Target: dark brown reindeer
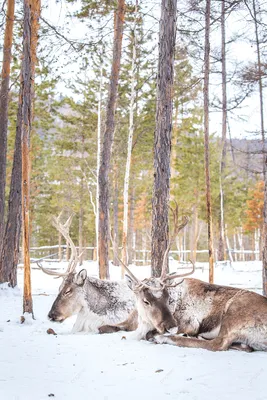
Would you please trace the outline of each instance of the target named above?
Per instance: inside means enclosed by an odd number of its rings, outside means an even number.
[[[177,281],[168,277],[168,284],[160,278],[155,286],[152,281],[150,287],[135,279],[129,278],[137,300],[137,310],[140,317],[138,323],[149,327],[150,331],[155,330],[161,334],[154,337],[155,343],[165,343],[183,347],[201,348],[214,351],[220,351],[234,348],[248,351],[257,350],[267,351],[267,298],[253,292],[225,286],[210,284],[191,278],[187,278]],[[177,330],[175,335],[164,334],[163,330],[170,331],[171,327]],[[170,321],[173,319],[172,327],[168,323],[168,329],[165,329],[165,321]],[[185,334],[190,337],[181,336]]]
[[[255,350],[267,351],[267,298],[256,293],[241,289],[207,283],[197,279],[189,278],[184,278],[180,275],[171,276],[166,274],[166,255],[163,265],[162,273],[160,278],[152,278],[141,281],[136,278],[127,267],[129,285],[135,294],[137,311],[135,315],[138,320],[138,327],[136,331],[137,338],[144,339],[152,332],[157,332],[153,339],[157,343],[164,343],[184,347],[200,348],[215,351],[222,351],[232,348],[249,352]],[[128,320],[118,326],[124,330],[129,330]],[[100,331],[108,330],[108,327],[101,327]]]
[[[99,333],[113,333],[122,330],[127,331],[131,331],[135,330],[135,336],[139,339],[150,337],[152,332],[155,328],[149,323],[144,321],[141,313],[137,311],[138,307],[136,308],[125,321],[115,325],[104,325],[99,328]],[[192,274],[194,270],[194,265],[192,271],[188,273],[177,274],[173,275],[174,274],[166,275],[167,263],[167,259],[171,245],[178,234],[187,224],[189,220],[188,217],[184,217],[180,225],[178,222],[178,206],[176,202],[176,206],[174,209],[170,208],[173,215],[174,225],[173,235],[172,236],[163,258],[163,265],[165,265],[164,273],[165,275],[163,279],[166,285],[169,278],[182,277],[187,276]],[[161,287],[157,278],[151,278],[143,280],[142,282],[137,280],[125,264],[120,260],[128,274],[125,276],[130,288],[133,289],[133,282],[140,284],[148,290],[152,287],[159,292],[161,291]],[[174,320],[170,314],[167,306],[164,315],[164,321],[162,320],[158,322],[158,331],[164,332],[173,326]],[[169,294],[166,290],[162,294],[163,297]],[[159,296],[158,299],[160,301]],[[138,296],[137,301],[138,303]]]

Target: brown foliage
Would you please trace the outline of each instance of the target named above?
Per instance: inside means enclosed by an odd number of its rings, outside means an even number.
[[[244,225],[244,229],[248,231],[253,231],[253,230],[258,228],[262,229],[263,223],[263,217],[264,195],[264,182],[262,181],[258,181],[254,189],[250,191],[250,197],[251,197],[247,202],[247,210],[245,211],[247,218],[246,217],[246,222]]]

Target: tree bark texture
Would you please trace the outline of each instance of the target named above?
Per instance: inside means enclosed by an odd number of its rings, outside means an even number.
[[[258,26],[257,15],[256,4],[255,0],[253,0],[253,16],[255,28],[255,34],[257,53],[257,64],[259,80],[258,81],[259,86],[260,108],[260,116],[261,130],[262,142],[263,164],[263,170],[264,192],[264,196],[263,219],[263,227],[262,250],[262,265],[263,289],[263,293],[266,297],[267,293],[267,158],[265,142],[264,116],[263,84],[262,77],[263,76],[261,57],[261,52],[259,39]]]
[[[113,239],[113,263],[115,266],[119,266],[119,261],[118,257],[119,251],[119,231],[118,210],[118,198],[119,194],[118,181],[118,167],[115,163],[114,168],[114,187],[113,208],[113,234],[114,232]]]
[[[128,255],[128,211],[129,207],[128,203],[129,199],[129,184],[131,163],[132,153],[132,148],[134,129],[134,118],[136,92],[135,87],[136,78],[135,80],[136,58],[136,30],[138,11],[138,1],[136,1],[135,10],[134,28],[132,34],[133,54],[132,52],[131,78],[131,90],[130,101],[129,124],[129,130],[127,152],[127,156],[125,174],[124,180],[123,203],[124,201],[123,225],[122,248],[122,260],[124,264],[128,265],[129,258]],[[122,266],[122,278],[124,278],[124,273],[125,273],[123,265]]]
[[[161,14],[159,38],[159,58],[158,67],[157,90],[156,125],[154,140],[154,183],[152,205],[152,236],[151,259],[152,276],[157,277],[161,275],[161,271],[163,267],[163,258],[168,246],[169,238],[169,215],[170,169],[171,136],[172,128],[172,95],[174,68],[174,58],[176,31],[176,20],[177,0],[162,0],[161,7]]]
[[[84,256],[83,252],[84,242],[84,210],[83,206],[84,196],[84,180],[82,176],[80,184],[80,199],[79,218],[79,265],[81,266],[83,263]]]
[[[209,261],[209,282],[212,283],[214,282],[214,267],[213,242],[212,219],[211,194],[210,175],[210,162],[209,139],[209,81],[210,59],[210,0],[206,0],[205,27],[205,43],[204,66],[204,86],[203,90],[204,100],[204,135],[205,157],[205,167],[206,189],[207,222],[208,226],[208,239]]]
[[[31,313],[33,316],[33,308],[31,290],[31,280],[30,257],[29,248],[30,250],[30,222],[29,218],[30,186],[30,140],[31,126],[33,118],[34,76],[35,78],[36,52],[39,26],[40,6],[40,0],[24,0],[24,13],[23,36],[23,49],[22,72],[22,128],[21,132],[22,160],[22,216],[23,238],[24,273],[24,285],[23,308],[23,312]]]
[[[133,251],[134,245],[133,247],[134,233],[134,198],[135,200],[134,188],[131,189],[130,204],[129,223],[128,242],[128,264],[132,264],[133,262],[134,256]]]
[[[4,223],[5,203],[6,172],[7,141],[8,119],[8,105],[9,93],[10,71],[11,60],[12,56],[11,52],[13,39],[13,34],[14,14],[15,4],[14,0],[8,0],[7,4],[6,19],[5,32],[4,36],[3,57],[1,80],[0,97],[0,254],[3,241],[5,227]]]
[[[122,39],[125,14],[125,0],[118,0],[118,6],[116,11],[114,33],[113,56],[112,67],[107,105],[105,128],[101,153],[101,158],[98,176],[99,192],[99,220],[98,227],[99,275],[101,279],[106,279],[109,275],[109,244],[110,240],[109,235],[110,230],[109,225],[109,178],[108,178],[110,167],[111,151],[114,134],[115,122],[115,116],[116,102],[118,90],[118,84],[121,60]]]
[[[225,237],[224,214],[224,194],[223,187],[224,177],[224,173],[226,158],[226,143],[227,121],[227,106],[226,67],[226,48],[225,25],[225,0],[222,0],[221,5],[221,49],[222,71],[222,126],[221,149],[222,149],[220,167],[220,203],[219,226],[219,233],[218,256],[218,260],[222,262],[225,258]]]
[[[98,235],[99,213],[99,173],[100,165],[101,143],[101,120],[102,102],[103,70],[102,66],[101,65],[100,72],[99,90],[98,95],[98,109],[97,130],[97,173],[96,194],[96,206],[95,225],[96,245],[96,249],[94,257],[94,260],[97,260],[97,265],[99,262],[98,249],[99,247],[98,242],[99,238]]]
[[[0,263],[0,282],[9,282],[12,287],[17,286],[17,266],[19,258],[19,249],[21,229],[21,193],[22,171],[21,149],[22,105],[21,89],[20,89],[18,110],[17,114],[16,133],[14,154],[10,188],[8,206],[8,212],[7,219],[1,252]]]

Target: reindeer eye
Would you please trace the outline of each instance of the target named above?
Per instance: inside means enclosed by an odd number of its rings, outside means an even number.
[[[65,295],[68,295],[73,291],[69,289],[69,291],[68,289],[65,293]]]
[[[147,299],[143,299],[143,301],[146,305],[150,305],[149,301]]]

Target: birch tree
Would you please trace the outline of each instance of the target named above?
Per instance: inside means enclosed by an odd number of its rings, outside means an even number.
[[[40,9],[41,5],[40,0],[24,0],[24,12],[23,35],[23,57],[21,70],[22,102],[22,128],[21,132],[22,164],[22,215],[23,237],[24,272],[24,284],[23,307],[23,313],[29,313],[33,315],[33,308],[31,290],[30,255],[29,253],[30,241],[29,229],[30,229],[29,211],[30,191],[30,139],[31,127],[33,119],[33,107],[34,85],[36,58],[36,52],[38,36]]]
[[[213,243],[212,218],[211,196],[210,173],[210,162],[209,139],[209,83],[210,61],[210,0],[206,0],[205,27],[205,43],[204,66],[204,85],[203,89],[204,103],[204,136],[205,158],[205,166],[206,188],[206,201],[207,213],[208,235],[209,264],[209,282],[212,283],[214,282],[214,266]]]
[[[130,173],[131,159],[133,139],[134,129],[135,96],[136,94],[135,86],[136,80],[135,76],[136,62],[136,31],[138,11],[138,0],[137,0],[135,6],[135,12],[134,25],[132,35],[132,43],[133,45],[131,70],[130,74],[131,78],[130,108],[129,117],[129,131],[127,151],[127,155],[125,175],[124,179],[123,202],[123,226],[122,249],[122,260],[124,264],[128,265],[128,245],[127,247],[128,239],[128,213],[129,205],[128,207],[129,197],[129,183]],[[124,268],[122,264],[122,279],[124,276]]]
[[[111,155],[111,151],[114,134],[115,124],[115,113],[118,88],[118,84],[121,60],[121,55],[123,31],[125,12],[125,0],[118,0],[115,16],[114,32],[113,55],[112,67],[110,81],[106,115],[105,128],[101,153],[101,157],[100,166],[98,174],[99,198],[98,242],[99,268],[99,275],[101,279],[109,278],[109,271],[108,267],[109,263],[109,245],[110,241],[109,212],[109,174]]]
[[[174,61],[175,44],[176,34],[176,22],[177,0],[162,0],[161,5],[161,13],[159,37],[159,56],[158,67],[157,90],[156,125],[154,140],[154,183],[152,205],[152,237],[151,260],[152,276],[160,276],[163,265],[163,258],[168,246],[169,236],[169,212],[170,178],[170,160],[171,144],[172,122],[172,100]]]
[[[5,201],[6,173],[7,138],[8,120],[8,103],[9,93],[10,71],[11,60],[12,56],[11,52],[12,48],[13,36],[14,14],[15,4],[14,0],[8,0],[7,4],[6,19],[3,50],[3,58],[1,79],[0,98],[0,145],[1,143],[0,152],[0,254],[1,252],[2,242],[4,234],[4,223]]]
[[[96,180],[96,212],[95,221],[96,243],[96,258],[98,263],[99,261],[99,254],[98,249],[99,247],[98,242],[99,238],[98,235],[99,213],[99,171],[100,165],[101,143],[101,120],[102,100],[102,96],[103,74],[103,69],[101,65],[100,70],[99,84],[98,99],[98,107],[97,128],[97,164],[96,175],[97,173]]]
[[[225,0],[221,0],[221,51],[222,73],[222,125],[221,148],[220,175],[220,202],[219,225],[219,233],[218,256],[218,260],[223,261],[225,257],[225,238],[224,215],[224,199],[223,180],[223,176],[225,167],[226,151],[226,141],[227,119],[227,106],[226,67],[226,49],[225,26]]]

